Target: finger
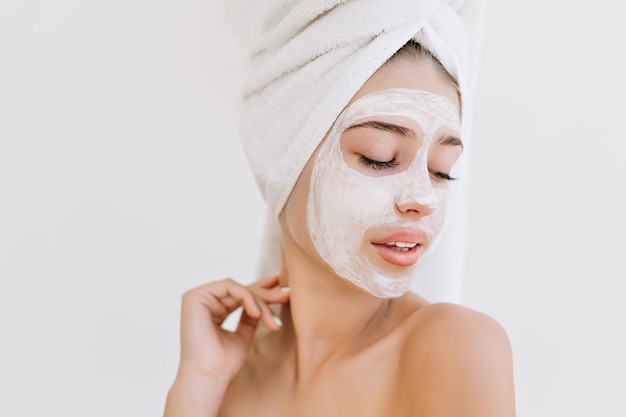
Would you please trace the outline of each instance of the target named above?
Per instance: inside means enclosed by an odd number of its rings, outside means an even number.
[[[252,287],[267,288],[272,288],[278,285],[279,285],[279,275],[272,275],[259,280],[252,284],[251,285]]]
[[[210,308],[210,313],[213,319],[216,324],[222,325],[226,319],[240,308],[242,308],[241,304],[238,301],[231,297],[227,297],[227,298],[216,300],[216,304],[212,304]],[[260,307],[258,310],[260,311]],[[258,316],[256,319],[258,320]]]
[[[258,318],[251,317],[244,311],[241,317],[238,330],[236,331],[240,332],[242,327],[247,326],[249,331],[253,331],[257,326],[259,321],[262,321],[264,325],[268,330],[273,331],[279,331],[282,327],[282,323],[278,317],[266,306],[261,308],[263,311],[262,317]]]
[[[257,327],[260,318],[256,318],[252,317],[243,309],[236,331],[235,332],[241,337],[246,340],[251,340]]]
[[[271,289],[259,289],[253,290],[256,297],[269,304],[284,304],[290,301],[290,294],[287,287],[276,287]]]
[[[209,311],[211,317],[214,322],[221,325],[225,320],[234,310],[229,307],[223,303],[223,300],[220,300],[209,294],[210,301],[205,304]]]
[[[262,315],[260,318],[266,328],[272,331],[279,331],[282,327],[282,323],[280,320],[269,307],[268,304],[261,300],[260,299],[258,303],[262,311]]]
[[[257,297],[271,304],[276,303],[285,303],[289,301],[289,296],[290,288],[285,286],[279,286],[279,275],[274,275],[262,279],[248,286]]]
[[[244,309],[251,317],[260,317],[262,312],[257,306],[254,295],[250,289],[229,278],[224,280],[214,282],[200,286],[190,291],[191,295],[198,298],[200,302],[206,305],[211,309],[213,306],[219,314],[220,307],[215,306],[216,299],[223,306],[229,310],[229,313],[235,310],[242,305]]]
[[[231,296],[220,299],[220,301],[231,313],[237,309],[241,306],[240,302]]]

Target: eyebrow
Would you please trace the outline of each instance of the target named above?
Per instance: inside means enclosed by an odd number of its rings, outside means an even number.
[[[368,127],[389,132],[400,135],[406,137],[412,138],[416,136],[414,132],[410,129],[403,126],[385,122],[372,120],[373,121],[367,121],[353,125],[352,125],[345,129],[346,131],[351,129],[363,127]]]
[[[455,146],[460,146],[463,150],[464,146],[463,143],[461,139],[455,136],[450,135],[444,136],[436,142],[442,145]]]
[[[402,136],[412,138],[416,136],[414,132],[410,129],[400,125],[373,120],[352,125],[345,129],[346,131],[355,128],[366,127],[373,128],[401,135]],[[450,135],[446,135],[437,140],[440,145],[451,146],[460,146],[463,150],[464,146],[462,140],[456,136]]]

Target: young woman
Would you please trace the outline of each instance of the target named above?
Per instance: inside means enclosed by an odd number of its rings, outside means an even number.
[[[431,302],[408,290],[417,263],[432,247],[444,220],[452,168],[462,152],[461,123],[461,99],[454,79],[434,56],[413,41],[408,43],[367,80],[349,102],[302,171],[279,216],[281,235],[281,272],[246,287],[230,279],[208,283],[183,295],[180,368],[168,396],[165,416],[275,416],[425,416],[515,416],[511,353],[506,333],[492,318],[457,305]],[[220,327],[227,315],[243,306],[242,318],[234,333]]]

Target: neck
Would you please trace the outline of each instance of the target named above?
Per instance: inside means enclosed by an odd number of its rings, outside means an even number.
[[[292,358],[296,379],[301,380],[310,378],[326,364],[338,357],[355,353],[365,348],[385,330],[386,319],[392,300],[377,298],[361,290],[349,282],[335,275],[331,269],[321,262],[312,260],[301,248],[289,241],[283,235],[281,285],[288,285],[291,289],[290,304],[282,308],[281,316],[284,326],[281,332],[281,344],[280,349],[284,358]]]

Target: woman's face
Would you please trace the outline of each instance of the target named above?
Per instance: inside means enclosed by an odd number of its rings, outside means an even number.
[[[339,117],[301,175],[287,203],[281,219],[294,241],[314,260],[328,265],[336,274],[375,296],[384,298],[400,296],[408,290],[417,264],[440,231],[444,223],[447,191],[452,167],[461,153],[459,106],[456,90],[429,64],[400,59],[382,68],[362,87]]]

